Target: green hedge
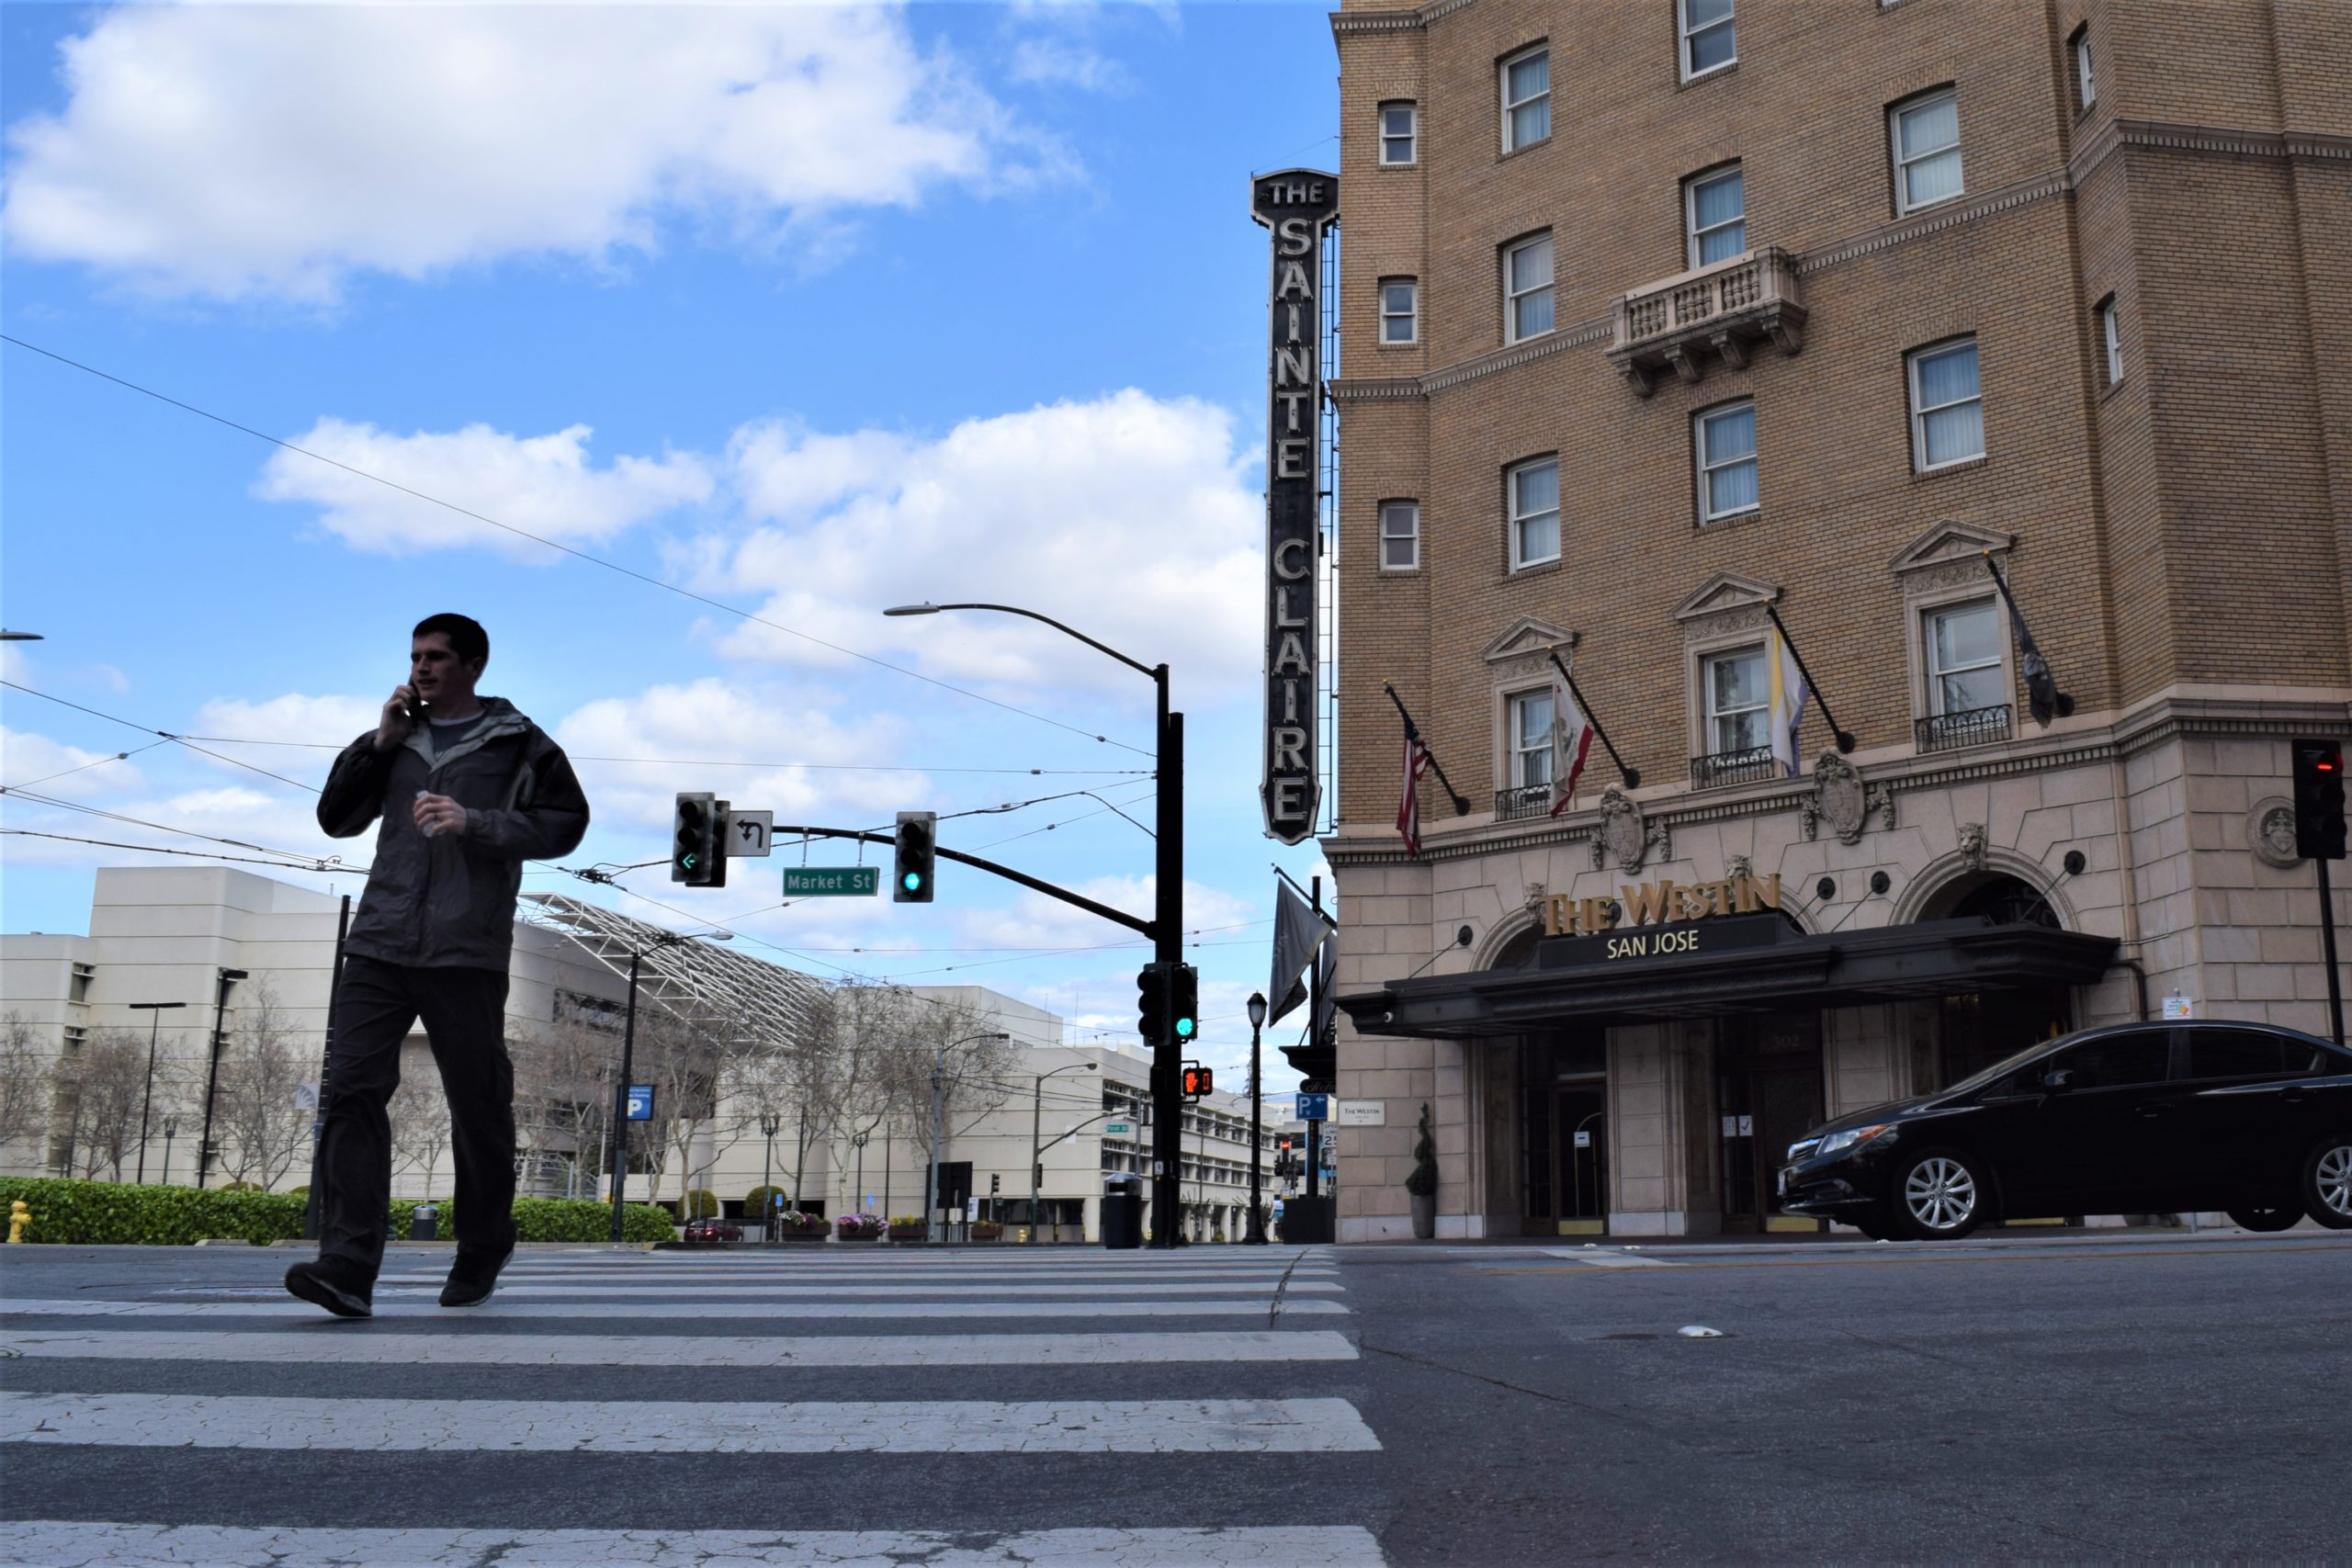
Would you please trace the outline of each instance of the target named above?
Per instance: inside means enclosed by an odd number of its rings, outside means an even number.
[[[0,1179],[0,1212],[16,1200],[27,1201],[32,1216],[27,1241],[71,1245],[187,1245],[201,1239],[230,1238],[263,1244],[301,1236],[307,1198],[301,1193],[263,1193],[51,1179]],[[591,1201],[517,1198],[513,1206],[519,1241],[605,1241],[610,1235],[609,1205]],[[672,1240],[674,1224],[666,1211],[630,1203],[624,1210],[624,1236],[634,1243]],[[408,1236],[415,1201],[399,1201],[392,1204],[387,1219],[396,1237]],[[435,1234],[442,1239],[453,1239],[453,1205],[441,1199]]]

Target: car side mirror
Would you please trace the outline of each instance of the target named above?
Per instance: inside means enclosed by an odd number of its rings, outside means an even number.
[[[2041,1086],[2045,1092],[2055,1094],[2063,1094],[2072,1089],[2075,1076],[2074,1070],[2069,1068],[2055,1068],[2046,1073],[2041,1079]]]

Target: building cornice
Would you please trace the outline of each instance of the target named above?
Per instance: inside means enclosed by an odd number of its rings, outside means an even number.
[[[1477,0],[1434,0],[1430,4],[1409,10],[1341,11],[1329,14],[1329,23],[1335,38],[1347,35],[1423,30],[1427,26],[1472,6]]]

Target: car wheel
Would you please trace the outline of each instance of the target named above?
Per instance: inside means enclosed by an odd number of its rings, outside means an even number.
[[[1973,1156],[1950,1149],[1928,1149],[1908,1157],[1896,1167],[1890,1194],[1891,1215],[1890,1235],[1906,1239],[1955,1239],[1972,1233],[1984,1220],[1991,1197],[1984,1171]]]
[[[2333,1229],[2352,1229],[2352,1129],[2324,1137],[2308,1154],[2301,1168],[2301,1192],[2304,1212],[2319,1224]]]
[[[2289,1229],[2303,1217],[2301,1209],[2290,1208],[2241,1208],[2225,1211],[2231,1221],[2241,1228],[2252,1232],[2278,1232]]]

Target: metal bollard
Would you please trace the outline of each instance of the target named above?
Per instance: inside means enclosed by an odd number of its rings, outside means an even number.
[[[436,1239],[438,1207],[430,1203],[424,1203],[416,1206],[413,1212],[410,1240],[429,1242]]]

